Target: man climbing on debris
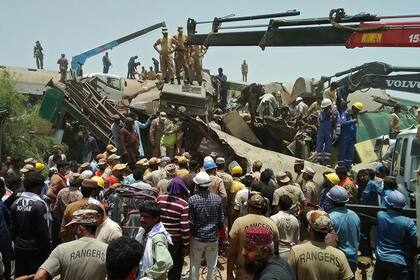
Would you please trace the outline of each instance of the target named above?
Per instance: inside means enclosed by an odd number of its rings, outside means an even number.
[[[317,134],[316,150],[317,156],[317,161],[322,165],[331,165],[331,153],[334,130],[336,126],[337,122],[340,119],[338,113],[332,106],[332,101],[327,98],[321,101],[321,110],[319,113],[318,118],[319,126]]]
[[[339,149],[338,162],[337,162],[339,166],[344,166],[351,170],[353,162],[354,151],[354,147],[356,142],[357,129],[356,125],[358,122],[357,116],[359,112],[363,110],[363,104],[359,102],[355,102],[352,107],[351,112],[343,112],[340,119],[341,131]]]
[[[175,50],[175,64],[176,78],[179,85],[181,84],[181,70],[185,71],[184,72],[184,79],[188,84],[190,81],[189,71],[187,63],[186,50],[185,41],[187,40],[187,36],[183,34],[183,27],[179,25],[178,30],[178,34],[173,36],[177,43]]]
[[[278,102],[275,96],[275,95],[274,91],[273,93],[266,93],[260,97],[260,102],[257,108],[257,113],[258,113],[260,117],[269,116],[276,116],[279,106]]]
[[[103,65],[103,73],[106,74],[110,71],[109,70],[110,66],[112,66],[112,64],[109,58],[108,53],[109,52],[106,52],[102,59]]]
[[[34,48],[34,57],[36,60],[37,69],[43,69],[43,48],[40,43],[39,41],[36,41]]]
[[[295,101],[291,104],[294,105],[292,110],[294,118],[302,118],[307,116],[308,114],[308,107],[304,102],[302,98],[303,97],[297,97]]]
[[[337,97],[336,90],[338,86],[339,85],[335,82],[332,82],[330,85],[330,87],[326,89],[325,90],[323,94],[323,98],[325,99],[329,99],[334,104],[336,104]]]
[[[65,83],[67,79],[68,61],[65,57],[65,55],[66,54],[62,53],[60,58],[58,59],[57,64],[59,64],[59,72],[61,75],[60,82]]]
[[[128,79],[135,79],[134,72],[135,74],[135,67],[136,61],[135,61],[138,57],[137,55],[135,56],[130,57],[128,64],[127,80]]]
[[[172,37],[168,37],[168,30],[165,26],[162,29],[162,34],[163,36],[156,41],[153,46],[155,50],[159,53],[160,57],[160,62],[163,79],[165,83],[168,83],[170,78],[172,84],[174,84],[173,58],[172,54],[175,50],[176,44],[177,46],[177,41]],[[160,45],[160,49],[156,46]]]

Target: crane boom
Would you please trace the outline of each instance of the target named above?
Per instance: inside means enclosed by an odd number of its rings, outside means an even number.
[[[362,13],[352,16],[347,16],[342,9],[332,9],[328,17],[291,20],[270,20],[266,30],[255,30],[243,32],[218,32],[218,29],[213,28],[211,33],[205,34],[195,34],[195,25],[190,23],[196,21],[189,19],[188,25],[189,37],[186,44],[195,45],[218,46],[258,46],[262,48],[269,47],[310,46],[346,46],[347,48],[364,47],[420,47],[420,21],[406,22],[393,22],[387,23],[381,22],[382,19],[407,18],[420,17],[420,15],[407,15],[387,17],[381,17],[366,13]],[[217,17],[212,24],[217,26]],[[239,26],[238,28],[246,28],[246,26]],[[228,29],[235,29],[233,26]]]
[[[73,56],[71,62],[71,69],[76,72],[77,76],[81,76],[82,72],[82,67],[88,58],[89,58],[103,52],[113,48],[126,42],[148,33],[159,28],[166,26],[165,22],[161,22],[156,24],[135,32],[114,40],[102,45],[89,50],[80,54]]]

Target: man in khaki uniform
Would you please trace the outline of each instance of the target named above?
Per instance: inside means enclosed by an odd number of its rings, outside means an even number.
[[[65,58],[65,54],[63,52],[61,55],[61,58],[58,59],[57,64],[59,64],[59,72],[61,75],[60,82],[66,82],[67,78],[68,62],[69,61]]]
[[[336,279],[349,280],[353,278],[353,273],[343,252],[325,243],[325,238],[331,229],[331,220],[326,212],[319,210],[308,211],[307,216],[306,215],[310,228],[310,241],[299,245],[293,246],[291,250],[288,262],[295,274],[297,280],[313,280],[317,279],[330,280]]]
[[[206,52],[207,52],[207,48],[205,46],[197,45],[193,45],[189,47],[189,59],[190,67],[189,65],[190,72],[190,76],[191,82],[196,81],[197,81],[200,86],[202,83],[202,59]]]
[[[174,82],[173,59],[172,54],[175,50],[177,43],[176,39],[168,36],[168,30],[165,26],[162,29],[162,37],[157,40],[153,46],[156,51],[160,54],[161,73],[166,84],[170,78],[172,85]],[[160,45],[160,49],[156,46]]]
[[[181,68],[184,72],[184,80],[188,82],[189,84],[190,79],[188,65],[187,66],[186,50],[185,41],[187,40],[187,36],[183,34],[183,27],[179,25],[178,30],[178,34],[172,37],[176,40],[177,44],[175,51],[175,68],[176,76],[178,84],[181,84],[181,77],[180,79]]]
[[[83,209],[75,212],[70,223],[66,224],[66,227],[73,226],[77,226],[77,234],[80,239],[74,241],[61,244],[54,249],[49,257],[41,266],[33,279],[39,280],[50,279],[60,274],[60,279],[96,279],[100,280],[106,278],[106,256],[107,244],[95,239],[95,231],[97,227],[98,217],[98,212],[94,210]]]
[[[149,71],[147,73],[147,80],[156,80],[157,76],[155,71],[154,71],[152,66],[150,66]]]
[[[150,125],[149,134],[149,140],[152,150],[152,157],[160,157],[160,140],[163,134],[165,128],[170,122],[166,117],[166,113],[164,112],[160,112],[159,117],[153,120],[152,121]]]
[[[308,167],[304,167],[302,174],[303,179],[305,183],[302,187],[302,190],[305,196],[307,201],[314,205],[318,205],[319,201],[319,191],[320,191],[318,186],[313,180],[314,175],[315,177],[315,172],[312,168]]]
[[[246,60],[244,60],[242,66],[241,64],[242,80],[243,82],[247,82],[248,67],[248,63],[247,65]]]
[[[325,90],[323,94],[323,99],[329,98],[335,106],[337,98],[336,90],[338,86],[337,83],[333,82],[329,85],[331,86]]]

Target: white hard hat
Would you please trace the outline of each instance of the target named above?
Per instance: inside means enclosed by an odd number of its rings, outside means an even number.
[[[297,97],[296,100],[296,102],[302,101],[303,100],[302,97]]]
[[[193,179],[194,183],[202,187],[208,187],[210,184],[210,176],[205,172],[199,172]]]
[[[93,173],[91,170],[86,170],[82,172],[81,175],[82,179],[88,179],[92,178],[94,174]]]
[[[328,98],[326,98],[322,100],[321,104],[321,108],[325,108],[332,105],[332,101]]]

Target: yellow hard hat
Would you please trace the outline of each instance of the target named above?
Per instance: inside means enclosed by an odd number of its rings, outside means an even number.
[[[91,179],[96,181],[98,186],[102,188],[104,188],[105,184],[105,183],[102,177],[97,176],[93,176]]]
[[[326,174],[325,176],[328,180],[330,182],[334,185],[337,185],[340,181],[340,180],[337,174],[332,172],[333,173]]]
[[[243,170],[241,166],[238,165],[234,167],[231,169],[231,175],[239,174],[240,176],[243,172]]]
[[[359,111],[362,111],[364,106],[363,105],[361,102],[357,102],[353,104],[353,107],[357,108]]]
[[[35,171],[40,172],[44,170],[45,166],[43,163],[37,162],[36,161],[35,167]]]

